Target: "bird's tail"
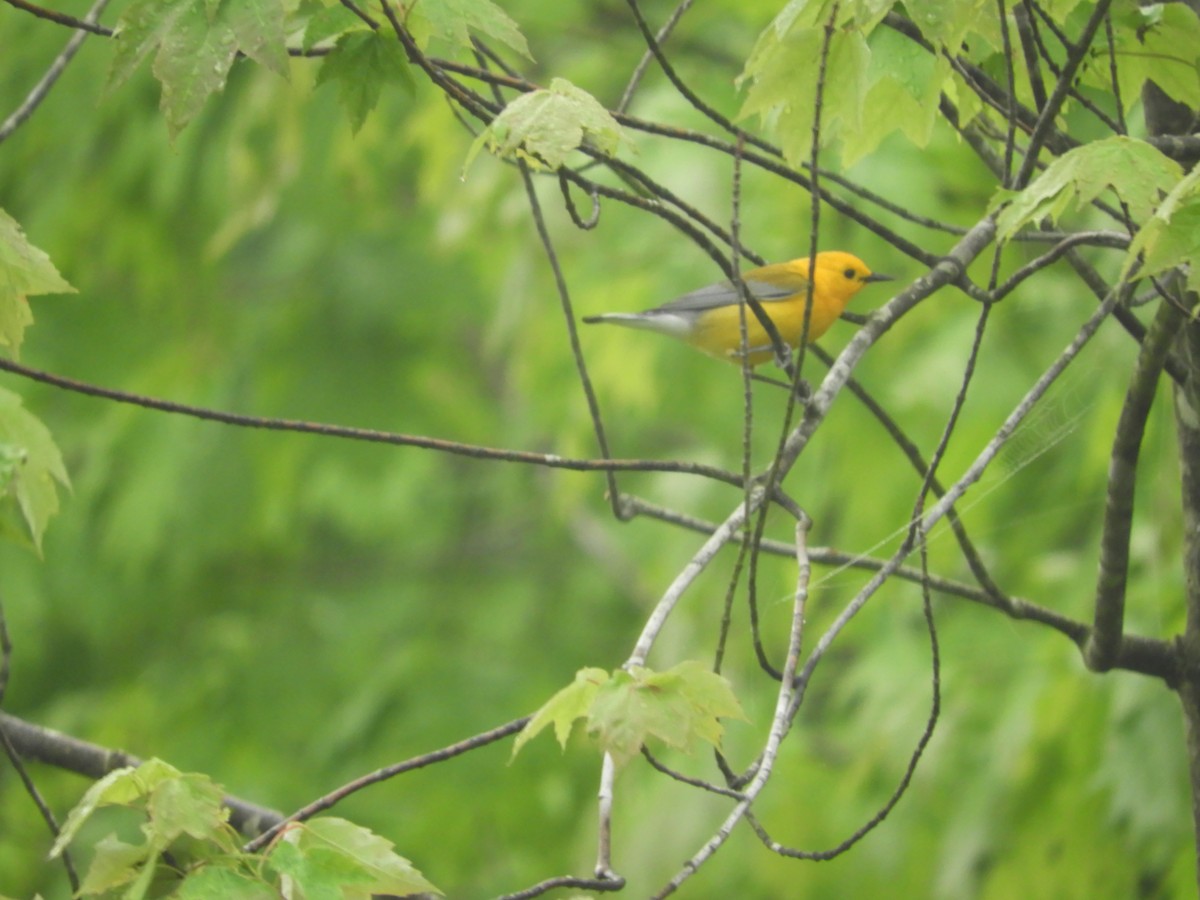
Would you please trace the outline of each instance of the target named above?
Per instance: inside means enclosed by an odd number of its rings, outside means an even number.
[[[607,323],[620,324],[635,327],[640,327],[643,314],[635,313],[606,313],[582,317],[582,322],[588,324]]]
[[[681,337],[691,333],[693,322],[687,317],[671,313],[656,311],[639,313],[607,313],[583,317],[582,321],[587,324],[605,323],[669,334]]]

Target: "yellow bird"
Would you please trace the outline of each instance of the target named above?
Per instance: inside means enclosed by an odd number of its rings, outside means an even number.
[[[750,308],[745,309],[747,343],[744,351],[740,329],[739,296],[733,283],[726,281],[695,290],[663,305],[641,313],[609,313],[583,318],[584,323],[608,323],[653,331],[677,337],[711,355],[739,362],[744,352],[753,367],[774,357],[770,337]],[[810,259],[806,257],[770,265],[743,272],[742,277],[750,294],[758,300],[788,346],[798,347],[803,332]],[[891,276],[875,274],[856,256],[842,251],[827,251],[816,254],[808,342],[818,340],[838,319],[848,303],[867,283],[891,280]]]

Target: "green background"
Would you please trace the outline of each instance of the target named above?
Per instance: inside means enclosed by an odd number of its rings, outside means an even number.
[[[5,708],[39,723],[211,776],[239,796],[286,812],[368,770],[440,747],[532,711],[584,666],[618,667],[628,655],[649,609],[702,539],[644,518],[622,525],[609,516],[602,477],[287,433],[247,431],[88,398],[3,376],[60,442],[73,483],[37,557],[11,544],[0,546],[0,593],[15,648]],[[80,293],[38,299],[21,361],[87,382],[229,411],[319,421],[581,457],[598,456],[552,279],[514,168],[482,155],[462,177],[471,137],[430,84],[389,92],[355,135],[331,85],[314,88],[317,61],[292,60],[290,82],[247,63],[172,146],[158,110],[158,86],[145,68],[116,92],[103,91],[111,44],[91,37],[35,118],[0,147],[0,202]],[[1185,897],[1195,885],[1182,726],[1173,695],[1141,676],[1089,674],[1063,637],[958,599],[937,597],[943,717],[909,792],[889,819],[850,854],[820,865],[770,855],[744,826],[683,892],[696,897]],[[565,872],[587,874],[593,864],[598,756],[581,740],[563,752],[545,735],[510,762],[508,742],[373,787],[335,810],[385,835],[450,897],[486,897]],[[833,846],[871,816],[895,788],[930,709],[930,656],[916,588],[894,582],[866,607],[821,666],[760,811],[777,840],[811,850]],[[1110,440],[1135,348],[1110,322],[965,503],[964,519],[1003,588],[1078,618],[1089,618]],[[581,337],[615,455],[741,466],[742,384],[735,370],[654,335],[590,328]],[[845,393],[786,483],[814,520],[812,544],[884,557],[899,543],[920,482],[863,408]],[[642,309],[720,277],[710,260],[660,220],[606,201],[596,230],[577,231],[562,210],[555,181],[537,184],[578,314]],[[995,308],[968,401],[942,469],[946,482],[962,471],[1095,305],[1052,269]],[[894,327],[855,372],[927,453],[935,446],[962,375],[979,307],[946,288]],[[637,760],[617,779],[614,865],[641,897],[670,877],[725,817],[727,803],[666,780]],[[1139,632],[1165,636],[1182,626],[1180,528],[1169,396],[1163,391],[1149,427],[1137,500],[1128,621]],[[612,106],[643,49],[623,5],[527,1],[505,5],[530,39],[536,81],[562,74]],[[979,216],[995,184],[948,129],[921,149],[897,137],[844,173],[914,211],[966,226]],[[689,12],[676,49],[683,76],[724,111],[738,108],[733,79],[776,7],[724,0]],[[67,897],[60,867],[43,859],[51,841],[10,770],[0,771],[0,895]],[[771,261],[807,254],[810,211],[803,191],[751,170],[743,186],[742,240]],[[729,218],[730,159],[696,146],[639,134],[634,161],[721,222]],[[688,593],[649,665],[710,658],[734,554],[727,549]],[[65,30],[6,7],[0,14],[0,111],[13,109],[69,36]],[[752,721],[727,723],[726,750],[743,765],[761,744],[775,689],[756,669],[739,600],[727,672]],[[622,488],[685,513],[720,519],[739,501],[736,490],[682,475],[622,475]],[[824,209],[820,245],[851,250],[905,285],[923,270],[853,224]],[[780,658],[796,571],[792,561],[763,558],[758,591],[774,659]],[[807,647],[866,579],[861,572],[814,568]],[[689,128],[705,125],[652,67],[632,112]],[[756,385],[753,463],[766,464],[779,434],[782,398]],[[61,814],[84,792],[83,779],[35,767],[35,779]],[[935,571],[967,578],[951,537],[939,527],[929,545]],[[888,220],[931,252],[946,252],[954,238]],[[663,754],[675,766],[713,778],[710,758]],[[874,286],[852,304],[865,313],[890,296]],[[822,343],[836,351],[854,331],[843,322]],[[1005,251],[1005,271],[1033,255],[1019,246]],[[769,536],[789,540],[790,523],[774,514]]]

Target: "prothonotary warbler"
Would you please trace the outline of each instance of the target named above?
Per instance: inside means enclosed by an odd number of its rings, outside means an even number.
[[[743,353],[741,336],[738,291],[731,282],[725,281],[693,291],[663,305],[641,313],[609,313],[583,318],[584,323],[605,322],[667,334],[681,339],[714,356],[740,362]],[[803,332],[810,259],[806,257],[745,271],[741,277],[752,296],[758,300],[784,340],[790,347],[798,347]],[[891,280],[891,276],[875,274],[856,256],[842,251],[827,251],[816,254],[812,296],[812,310],[807,337],[810,342],[819,339],[840,316],[849,301],[868,283]],[[745,311],[747,337],[746,352],[750,366],[756,366],[774,357],[770,338],[750,308]]]

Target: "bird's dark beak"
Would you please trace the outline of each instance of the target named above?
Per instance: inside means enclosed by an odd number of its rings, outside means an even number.
[[[877,273],[872,273],[862,280],[865,283],[871,283],[895,280],[895,277],[889,275]]]

